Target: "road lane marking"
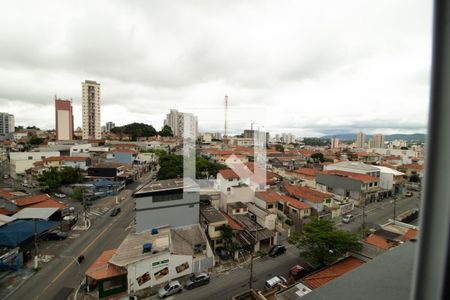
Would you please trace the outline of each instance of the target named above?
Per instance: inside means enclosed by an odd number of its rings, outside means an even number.
[[[51,281],[41,293],[34,298],[34,300],[35,300],[42,296],[46,290],[60,278],[60,277],[76,262],[72,260],[55,278]],[[96,238],[81,251],[80,255],[86,252],[107,230],[109,230],[112,225],[112,223],[110,223]]]

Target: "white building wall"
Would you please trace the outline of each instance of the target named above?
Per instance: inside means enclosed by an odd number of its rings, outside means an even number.
[[[57,111],[58,119],[57,117],[58,122],[57,126],[58,130],[58,140],[70,140],[70,123],[71,125],[70,118],[70,112],[67,110],[59,110]]]

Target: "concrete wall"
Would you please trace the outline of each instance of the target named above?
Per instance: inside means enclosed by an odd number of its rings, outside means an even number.
[[[140,232],[164,225],[170,225],[173,227],[195,224],[199,222],[199,192],[185,192],[183,195],[183,199],[172,200],[154,203],[151,196],[139,198],[135,198],[136,210],[136,232]]]

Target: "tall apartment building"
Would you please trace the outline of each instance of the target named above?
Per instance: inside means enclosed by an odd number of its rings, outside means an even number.
[[[180,112],[172,108],[164,121],[164,125],[171,127],[174,137],[183,137],[185,120],[186,118],[189,127],[185,130],[189,130],[189,134],[197,138],[198,132],[198,120],[196,116],[190,113],[186,113]]]
[[[72,104],[70,100],[64,100],[55,98],[55,114],[56,136],[56,140],[72,140],[73,138],[74,125],[73,122],[73,111]]]
[[[356,140],[356,148],[364,148],[365,146],[365,134],[363,132],[359,132],[357,135]]]
[[[333,136],[332,140],[331,138],[331,148],[336,149],[334,148],[339,148],[339,140],[336,136]]]
[[[86,80],[82,84],[82,102],[83,118],[82,122],[83,126],[83,139],[101,139],[100,106],[100,84],[95,81]]]
[[[15,129],[15,122],[14,115],[8,113],[4,113],[0,112],[0,135],[6,135],[4,134],[14,133]]]
[[[385,147],[384,140],[384,136],[381,134],[374,134],[372,137],[370,145],[370,148],[383,148]]]
[[[105,125],[105,132],[110,132],[112,128],[116,127],[115,126],[115,123],[111,122],[107,122]]]

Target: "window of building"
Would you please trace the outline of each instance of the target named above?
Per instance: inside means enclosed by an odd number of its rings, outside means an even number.
[[[152,197],[152,201],[153,203],[162,202],[168,201],[179,200],[183,199],[183,193],[175,193],[173,194],[157,195],[153,195]]]

